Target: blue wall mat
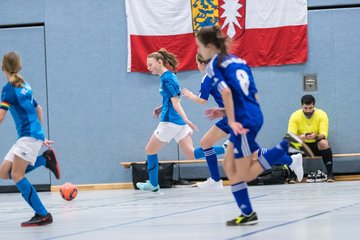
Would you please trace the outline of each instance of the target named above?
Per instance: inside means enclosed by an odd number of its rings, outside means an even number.
[[[309,7],[324,6],[342,5],[348,5],[355,4],[359,4],[360,2],[359,0],[308,0],[308,5]]]
[[[47,111],[46,88],[45,59],[44,36],[44,31],[43,27],[33,27],[29,28],[14,28],[0,29],[0,59],[7,51],[15,51],[19,53],[22,59],[22,66],[21,74],[25,80],[29,82],[34,92],[34,97],[42,107],[44,112],[44,122],[43,127],[46,134],[47,132]],[[0,155],[2,160],[11,147],[16,142],[17,134],[10,112],[9,111],[3,123],[0,127]],[[40,169],[29,174],[29,180],[34,184],[50,184],[49,170]],[[1,89],[6,83],[6,79],[2,71],[0,74]],[[12,181],[0,181],[0,185],[13,185]]]
[[[24,0],[2,0],[0,4],[0,25],[20,24],[37,23],[45,21],[44,14],[45,4],[45,0],[30,0],[32,1]]]
[[[49,136],[56,141],[56,151],[61,162],[62,179],[53,183],[60,184],[66,181],[83,183],[130,182],[132,172],[119,166],[119,161],[137,161],[146,159],[144,148],[159,121],[152,118],[152,109],[161,104],[161,98],[158,92],[160,78],[144,73],[127,73],[127,31],[124,1],[108,0],[89,0],[35,1],[29,6],[26,0],[14,0],[0,2],[0,25],[27,23],[43,21],[45,25],[45,40],[49,110]],[[330,142],[337,153],[358,152],[359,126],[352,123],[358,119],[360,114],[354,107],[360,103],[358,94],[360,70],[359,62],[360,48],[357,42],[360,37],[359,22],[360,8],[336,9],[309,11],[309,59],[305,64],[276,67],[265,67],[253,69],[260,95],[260,99],[265,118],[265,123],[257,141],[263,146],[270,147],[276,144],[286,132],[288,119],[291,113],[300,107],[300,98],[304,94],[302,83],[304,74],[318,74],[319,90],[313,93],[317,99],[317,106],[327,111],[330,118]],[[190,119],[198,126],[200,131],[194,134],[194,143],[197,147],[202,136],[214,123],[207,120],[204,115],[205,108],[216,105],[211,101],[205,106],[196,105],[184,98],[182,104]],[[202,76],[197,70],[178,73],[181,86],[197,92]],[[159,159],[178,159],[177,145],[172,142],[159,152]],[[316,6],[346,4],[358,4],[360,1],[321,0],[309,0],[309,6]],[[18,14],[15,18],[11,12],[2,10],[4,6],[16,10]],[[4,144],[12,143],[11,139],[3,140]],[[179,158],[185,159],[181,152]],[[203,175],[206,169],[202,168]]]

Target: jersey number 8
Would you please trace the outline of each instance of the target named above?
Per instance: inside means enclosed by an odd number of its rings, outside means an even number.
[[[236,71],[236,76],[239,82],[241,88],[244,94],[247,96],[249,95],[249,86],[250,84],[249,77],[246,71],[240,69]]]

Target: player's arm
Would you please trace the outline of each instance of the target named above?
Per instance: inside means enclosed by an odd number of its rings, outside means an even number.
[[[201,98],[197,96],[192,92],[189,90],[185,88],[182,91],[182,95],[188,98],[194,102],[202,105],[207,103],[207,100]]]
[[[188,124],[190,128],[197,131],[198,130],[196,126],[187,118],[187,116],[180,103],[180,101],[177,95],[171,98],[171,100],[172,104],[174,108],[182,118],[186,124]]]
[[[32,102],[34,107],[38,118],[41,124],[43,124],[43,111],[42,107],[38,104],[36,100],[33,97]]]
[[[299,136],[302,141],[309,140],[309,134],[305,133],[303,133],[299,132],[299,124],[297,118],[296,112],[294,112],[291,116],[288,123],[288,132],[290,132],[294,134]]]
[[[329,120],[327,115],[325,112],[324,114],[321,118],[319,124],[319,133],[316,137],[316,140],[326,139],[328,135]]]
[[[38,104],[36,108],[35,108],[37,115],[38,118],[41,124],[43,124],[43,111],[42,107]]]
[[[298,134],[298,127],[297,122],[295,118],[295,113],[294,113],[290,116],[288,124],[288,129],[287,131],[292,133],[296,135]]]
[[[228,123],[234,123],[235,121],[234,106],[232,98],[232,94],[230,88],[228,88],[227,86],[220,91],[222,97],[225,109],[226,115],[228,119]]]
[[[255,100],[259,103],[260,98],[259,95],[258,91],[255,85],[253,76],[251,71],[250,68],[247,67],[248,71],[249,81],[250,81],[249,88],[249,92],[250,94],[254,94]]]
[[[2,93],[1,93],[0,110],[0,124],[2,123],[5,118],[6,114],[6,113],[10,108],[10,103],[9,99],[6,98],[7,95],[5,90],[3,89]]]
[[[234,105],[231,89],[228,86],[223,75],[222,71],[219,69],[213,68],[214,70],[214,79],[217,79],[215,83],[216,86],[222,97],[227,118],[228,118],[228,123],[235,135],[247,133],[249,130],[243,127],[243,126],[240,122],[236,122],[235,118],[235,114]]]
[[[160,105],[160,106],[155,108],[153,111],[153,116],[154,118],[158,118],[162,111],[162,105]]]
[[[5,118],[6,114],[7,111],[3,109],[0,108],[0,125],[2,123]]]
[[[258,103],[259,103],[260,98],[258,93],[255,93],[255,98]]]
[[[43,124],[43,110],[41,106],[39,105],[35,99],[33,99],[33,105],[35,108],[36,113],[40,123]],[[43,142],[43,145],[50,148],[53,143],[54,145],[54,141],[47,139],[46,138]]]
[[[228,123],[231,128],[235,134],[235,135],[242,134],[248,132],[248,129],[244,128],[240,122],[236,122],[235,119],[234,106],[232,97],[232,93],[230,89],[223,80],[220,84],[219,90],[221,94],[223,101],[227,118],[228,118]]]
[[[225,117],[226,115],[226,113],[225,108],[210,108],[205,111],[205,114],[209,120],[213,120],[219,118]]]

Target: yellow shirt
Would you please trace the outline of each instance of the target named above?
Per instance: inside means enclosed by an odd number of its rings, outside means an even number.
[[[309,119],[305,116],[302,109],[295,111],[291,116],[289,120],[288,127],[288,131],[292,133],[297,135],[301,135],[307,133],[315,133],[316,135],[321,134],[325,136],[326,139],[328,135],[329,120],[327,114],[323,110],[315,108],[313,116]],[[316,142],[316,140],[307,140],[304,142]]]

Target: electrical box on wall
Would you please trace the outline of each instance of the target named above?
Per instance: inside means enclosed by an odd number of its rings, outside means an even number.
[[[317,77],[314,73],[313,75],[304,75],[303,84],[304,91],[308,92],[313,91],[317,91],[318,87],[317,81]]]

